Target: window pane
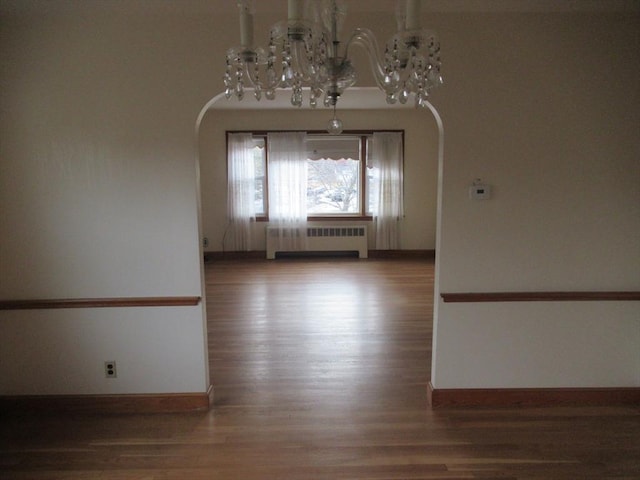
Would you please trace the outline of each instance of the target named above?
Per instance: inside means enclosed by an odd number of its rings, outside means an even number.
[[[360,136],[317,136],[307,139],[308,158],[307,165],[308,178],[307,211],[309,215],[356,215],[361,213],[360,199],[361,185]]]
[[[257,216],[264,216],[266,212],[266,163],[264,139],[256,138],[253,151],[255,166],[255,211]]]
[[[380,194],[380,167],[375,165],[378,164],[373,157],[373,136],[368,136],[366,142],[366,150],[367,156],[365,177],[366,175],[366,214],[372,216],[376,216],[378,213]]]
[[[366,172],[367,186],[366,190],[367,192],[367,215],[374,215],[377,213],[379,197],[379,177],[380,173],[378,167],[367,166]]]
[[[321,159],[319,160],[308,160],[308,175],[307,208],[308,214],[319,215],[358,214],[360,210],[359,180],[360,176],[359,171],[360,161],[351,159],[334,160],[330,159]]]

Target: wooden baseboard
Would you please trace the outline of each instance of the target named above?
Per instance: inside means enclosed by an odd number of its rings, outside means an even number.
[[[640,388],[633,387],[627,388],[538,388],[494,389],[435,389],[429,381],[428,390],[428,402],[432,408],[455,407],[541,407],[564,406],[598,406],[625,405],[640,406]]]
[[[0,412],[38,412],[42,413],[51,412],[61,413],[65,412],[97,414],[130,413],[170,413],[193,412],[204,412],[209,410],[213,404],[213,387],[211,385],[207,392],[199,393],[109,395],[55,395],[33,396],[0,396]]]
[[[266,251],[228,251],[224,252],[220,251],[213,251],[209,252],[204,252],[204,261],[206,262],[224,260],[245,260],[249,259],[256,260],[262,260],[266,259]]]
[[[369,250],[368,253],[369,258],[391,258],[395,259],[402,258],[431,259],[435,259],[435,250]],[[224,260],[244,260],[251,259],[264,260],[266,257],[266,251],[250,251],[246,252],[204,252],[204,258],[205,262]],[[332,252],[326,252],[330,255]]]
[[[368,254],[370,258],[384,258],[401,259],[405,258],[410,259],[435,259],[435,250],[369,250]]]

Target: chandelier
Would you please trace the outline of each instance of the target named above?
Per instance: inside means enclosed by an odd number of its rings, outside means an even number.
[[[309,106],[315,108],[320,101],[327,107],[333,107],[334,115],[327,128],[332,133],[341,133],[343,124],[335,115],[338,100],[345,90],[355,84],[358,77],[350,59],[351,47],[356,45],[366,50],[377,86],[385,93],[387,104],[406,104],[412,96],[417,107],[426,107],[429,92],[442,84],[439,40],[434,32],[420,28],[420,0],[399,1],[396,8],[397,32],[386,43],[383,54],[379,49],[377,40],[371,30],[357,27],[343,44],[339,38],[346,15],[346,3],[342,0],[288,0],[288,19],[277,23],[271,28],[268,46],[264,48],[254,44],[253,26],[254,0],[238,0],[240,19],[240,45],[229,49],[226,56],[226,70],[224,75],[225,95],[228,99],[234,96],[241,101],[245,96],[245,90],[251,89],[256,100],[275,100],[277,89],[287,88],[291,90],[291,105],[298,107],[303,106],[303,91],[307,89]]]

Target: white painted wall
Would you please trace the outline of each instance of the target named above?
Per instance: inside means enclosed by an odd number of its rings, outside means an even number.
[[[432,376],[435,388],[502,388],[619,387],[638,386],[640,381],[639,357],[640,333],[637,302],[524,302],[517,303],[441,304],[438,325],[437,369]]]
[[[3,215],[0,230],[0,299],[34,299],[189,296],[202,296],[196,185],[196,144],[194,129],[197,113],[204,103],[210,72],[194,75],[194,67],[205,60],[206,22],[194,16],[158,16],[102,11],[93,1],[62,13],[2,15],[0,146],[0,203]],[[192,307],[0,312],[0,394],[53,394],[207,392],[208,383],[203,305]],[[105,382],[104,360],[117,360],[119,378]]]
[[[0,322],[0,335],[2,339],[0,389],[3,395],[44,395],[153,393],[174,392],[205,392],[208,385],[205,351],[202,347],[202,307],[156,307],[152,308],[126,308],[19,311],[4,313]],[[117,360],[117,378],[105,378],[104,361]]]
[[[379,129],[401,129],[405,131],[405,216],[401,222],[401,250],[435,250],[437,181],[438,161],[438,132],[431,112],[412,109],[407,110],[365,111],[339,110],[338,115],[343,121],[346,129],[356,130]],[[332,116],[331,111],[323,108],[314,111],[306,110],[267,111],[243,110],[210,110],[202,123],[200,139],[201,177],[203,208],[203,235],[209,239],[208,251],[223,251],[222,243],[227,225],[226,214],[226,130],[324,130],[328,121]],[[257,222],[253,231],[253,250],[265,250],[265,222]],[[375,249],[375,235],[371,227],[369,245]]]
[[[439,105],[444,121],[446,138],[438,245],[437,293],[516,291],[640,291],[640,53],[638,16],[610,15],[507,15],[501,18],[488,16],[460,18],[454,30],[444,30],[443,41],[447,48],[448,93]],[[435,388],[599,386],[640,386],[640,303],[603,302],[571,303],[445,304],[438,298],[432,380]],[[481,202],[469,201],[467,188],[477,176],[493,186],[493,199]]]

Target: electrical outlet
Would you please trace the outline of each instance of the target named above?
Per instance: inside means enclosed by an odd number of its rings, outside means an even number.
[[[116,362],[114,360],[110,361],[106,361],[104,362],[105,372],[105,377],[108,378],[117,378]]]
[[[206,248],[209,246],[209,239],[206,237],[204,237],[203,240],[203,247]]]

